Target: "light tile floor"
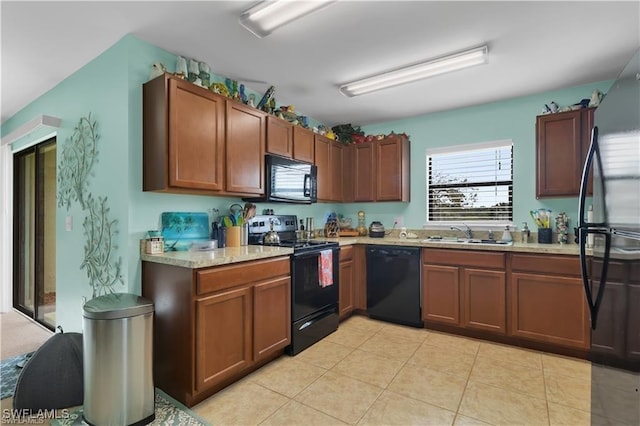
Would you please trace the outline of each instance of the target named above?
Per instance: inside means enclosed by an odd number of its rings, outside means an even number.
[[[393,425],[590,425],[591,365],[584,361],[430,331],[384,323],[359,316],[355,316],[340,324],[339,330],[295,357],[283,356],[194,407],[194,411],[215,425],[340,425],[344,424]]]

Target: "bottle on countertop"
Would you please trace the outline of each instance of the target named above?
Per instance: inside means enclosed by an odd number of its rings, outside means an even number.
[[[509,230],[509,226],[507,225],[505,228],[505,229],[502,236],[502,241],[506,242],[510,242],[513,241],[512,238],[511,234]]]
[[[219,237],[219,233],[218,222],[213,221],[215,222],[212,222],[212,228],[210,236],[211,241],[212,240],[218,240]]]
[[[524,225],[521,234],[522,239],[522,243],[528,244],[527,243],[529,242],[530,232],[529,228],[528,227],[527,222],[523,222]]]

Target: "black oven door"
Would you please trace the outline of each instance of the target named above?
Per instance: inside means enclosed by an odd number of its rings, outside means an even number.
[[[333,284],[323,287],[320,282],[319,265],[322,250],[297,254],[293,254],[291,263],[292,283],[292,321],[294,322],[323,309],[332,306],[337,306],[339,290],[338,274],[339,262],[339,248],[331,249],[332,254],[331,265],[332,266]]]

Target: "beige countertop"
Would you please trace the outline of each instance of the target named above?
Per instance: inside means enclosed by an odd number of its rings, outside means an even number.
[[[153,254],[141,253],[141,260],[144,261],[165,264],[187,268],[196,269],[255,260],[273,257],[284,256],[288,256],[293,253],[293,249],[280,247],[249,245],[248,246],[232,247],[223,248],[206,251],[181,251],[167,252],[160,254]]]
[[[230,247],[199,252],[195,251],[185,251],[167,252],[160,254],[153,254],[141,253],[141,261],[159,263],[194,269],[223,265],[280,256],[287,256],[293,253],[293,249],[289,248],[266,246],[248,245],[250,246]],[[340,238],[323,238],[323,240],[338,242],[340,246],[345,246],[358,244],[408,246],[415,247],[486,251],[513,252],[545,254],[579,255],[579,247],[575,244],[560,245],[562,244],[515,243],[511,246],[503,245],[483,245],[437,242],[425,242],[421,239],[403,239],[396,237],[373,238],[367,237],[344,237]]]
[[[325,240],[335,241],[339,242],[340,246],[359,244],[389,245],[419,247],[484,251],[517,252],[545,254],[554,254],[579,255],[579,246],[576,244],[542,244],[530,242],[525,244],[514,242],[513,245],[504,245],[498,244],[494,245],[480,244],[482,245],[439,242],[424,242],[422,238],[412,239],[403,239],[396,237],[373,238],[367,237],[343,237],[339,238],[328,238]]]

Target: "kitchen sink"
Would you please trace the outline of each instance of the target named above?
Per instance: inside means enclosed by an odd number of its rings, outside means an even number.
[[[472,239],[456,238],[447,237],[443,238],[429,238],[422,240],[422,242],[431,243],[463,244],[482,245],[498,245],[509,246],[513,245],[513,242],[505,242],[500,240],[486,239]]]

